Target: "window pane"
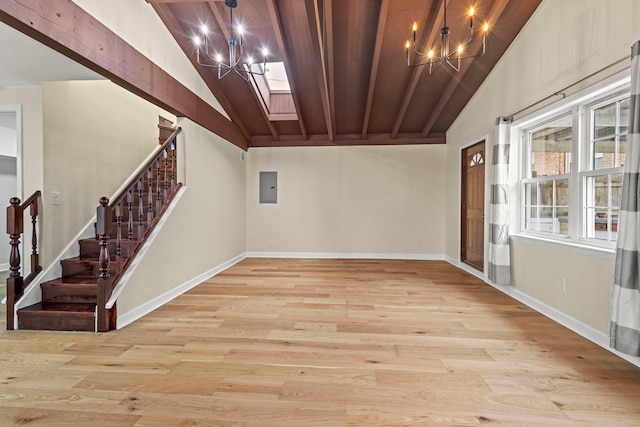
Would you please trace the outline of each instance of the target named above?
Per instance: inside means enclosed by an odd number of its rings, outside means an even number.
[[[567,235],[569,231],[569,222],[568,207],[562,207],[557,209],[556,210],[556,222],[555,220],[556,228],[555,232]]]
[[[620,167],[624,166],[625,160],[627,141],[627,135],[625,134],[620,136],[619,141],[618,152],[616,166]]]
[[[572,117],[568,116],[529,133],[530,146],[530,165],[531,177],[544,176],[550,176],[569,173],[570,172],[572,140],[573,139],[572,128]]]
[[[618,133],[625,135],[628,133],[629,117],[629,102],[630,98],[627,98],[619,102],[620,107],[619,128]]]
[[[614,208],[619,208],[622,195],[623,174],[614,174],[610,175],[611,185],[611,206]]]
[[[525,184],[525,205],[529,206],[538,204],[537,203],[537,183],[529,183]]]
[[[538,231],[537,224],[538,226],[537,215],[537,208],[535,207],[526,207],[525,210],[525,229],[528,230],[534,231]]]
[[[615,167],[615,148],[616,144],[615,137],[608,138],[594,142],[594,150],[593,169],[597,170],[607,168]]]
[[[539,183],[540,199],[540,205],[545,206],[553,206],[553,181],[548,181]]]
[[[569,179],[561,179],[555,181],[556,189],[556,195],[555,206],[564,206],[568,207],[569,203]]]
[[[605,137],[616,135],[616,102],[594,110],[594,138],[599,139]]]
[[[586,193],[587,197],[585,207],[585,226],[586,232],[585,237],[590,238],[607,241],[615,241],[617,238],[617,228],[619,207],[622,188],[623,174],[606,174],[598,176],[586,178]]]

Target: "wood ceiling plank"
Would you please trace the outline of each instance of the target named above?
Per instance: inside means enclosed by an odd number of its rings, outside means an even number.
[[[461,67],[460,71],[455,74],[453,79],[450,80],[448,84],[431,113],[421,133],[421,137],[426,137],[430,132],[443,111],[454,95],[468,70],[470,69],[469,65],[468,61],[465,67]],[[510,0],[496,0],[489,14],[495,23],[508,4]],[[482,46],[480,45],[475,51],[474,55],[477,55],[481,52]]]
[[[418,66],[413,68],[411,78],[406,90],[391,133],[392,137],[396,137],[404,119],[409,105],[414,95],[418,83],[426,66]],[[440,28],[438,24],[443,18],[444,11],[443,6],[443,0],[438,0],[436,7],[437,13],[432,14],[428,24],[425,28],[429,28],[429,32],[423,32],[421,38],[418,42],[418,46],[429,46],[433,44],[435,39],[440,35]]]
[[[273,27],[277,44],[289,83],[292,97],[295,107],[301,134],[306,141],[308,136],[301,111],[301,104],[299,100],[299,93],[295,75],[293,71],[289,57],[287,45],[283,34],[281,20],[276,4],[276,0],[266,0],[267,6],[271,23]]]
[[[330,142],[333,141],[335,133],[334,124],[331,119],[332,115],[330,107],[330,101],[328,81],[325,65],[325,59],[324,50],[322,44],[322,33],[319,20],[319,13],[317,0],[305,0],[306,15],[308,20],[308,26],[310,33],[310,37],[312,45],[313,55],[315,62],[314,66],[319,87],[328,137]],[[324,19],[332,19],[325,16]]]
[[[369,82],[364,116],[363,121],[361,137],[362,139],[366,139],[375,89],[377,74],[380,63],[380,59],[384,35],[384,31],[388,14],[389,4],[390,0],[382,0],[380,8],[375,41],[373,57],[371,66]]]
[[[330,141],[328,134],[316,135],[309,135],[308,139],[304,139],[299,135],[282,135],[278,141],[275,141],[271,138],[267,136],[257,136],[252,138],[251,143],[251,147],[273,147],[277,142],[277,146],[348,146],[363,145],[367,146],[378,145],[408,145],[431,144],[443,144],[447,141],[444,133],[435,133],[426,138],[422,138],[419,133],[400,133],[393,139],[390,133],[370,133],[366,139],[362,139],[360,133],[357,134],[338,134],[335,140]]]
[[[184,116],[242,148],[248,148],[248,141],[236,125],[191,91],[74,3],[70,1],[62,0],[41,1],[35,0],[15,0],[0,2],[0,20],[7,24],[92,70],[110,79],[121,87],[178,116]]]

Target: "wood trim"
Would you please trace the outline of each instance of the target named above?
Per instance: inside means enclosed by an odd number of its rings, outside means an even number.
[[[375,87],[380,60],[382,46],[384,35],[384,30],[388,13],[389,4],[390,0],[382,0],[380,8],[376,33],[376,37],[370,75],[367,97],[364,117],[363,122],[361,138],[366,140],[373,99]]]
[[[176,115],[186,117],[241,148],[246,149],[249,141],[242,133],[236,124],[230,121],[214,108],[123,40],[119,36],[71,1],[65,0],[7,0],[0,3],[0,20],[10,26],[111,80],[123,88]]]
[[[333,140],[329,140],[328,134],[316,135],[309,135],[308,139],[302,139],[302,135],[281,135],[277,143],[278,146],[343,146],[362,145],[366,146],[371,145],[406,145],[429,144],[446,144],[446,135],[443,133],[433,134],[428,138],[421,138],[419,134],[413,133],[399,134],[396,138],[392,138],[389,133],[381,133],[379,134],[368,134],[367,139],[362,139],[360,134],[340,134]],[[251,139],[251,147],[273,147],[276,141],[267,136],[256,136]]]

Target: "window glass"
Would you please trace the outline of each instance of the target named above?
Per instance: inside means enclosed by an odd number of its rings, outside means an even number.
[[[592,150],[591,169],[597,170],[624,166],[629,115],[629,97],[593,109]]]
[[[548,124],[529,133],[530,146],[529,147],[531,155],[529,168],[531,177],[548,176],[565,174],[570,172],[572,143],[573,136],[572,119],[571,115]]]

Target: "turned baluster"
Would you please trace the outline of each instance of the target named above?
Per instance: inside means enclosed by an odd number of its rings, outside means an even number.
[[[109,199],[103,196],[100,200],[100,205],[97,209],[97,219],[96,224],[99,241],[100,250],[99,255],[99,268],[100,272],[99,277],[103,279],[109,279],[109,274],[110,257],[109,254],[108,241],[110,237],[110,232],[112,225],[112,220],[111,209],[109,206]]]
[[[153,166],[150,166],[147,172],[148,187],[147,210],[147,227],[151,227],[153,219],[153,177],[152,172]]]
[[[170,153],[171,155],[171,190],[173,194],[177,185],[177,157],[176,152],[177,148],[175,138],[170,145],[171,147]]]
[[[97,310],[96,329],[99,331],[107,331],[106,306],[106,301],[111,291],[111,281],[109,272],[110,260],[108,243],[112,224],[112,213],[109,204],[109,199],[103,196],[100,200],[100,205],[97,209],[97,215],[96,228],[99,238],[100,249],[98,263],[99,261],[99,278],[97,282]]]
[[[31,241],[32,245],[31,262],[31,272],[35,272],[40,268],[39,261],[38,247],[37,234],[37,225],[38,207],[38,203],[37,198],[30,206],[30,212],[32,227],[32,232]]]
[[[21,259],[19,247],[20,243],[20,237],[23,232],[23,215],[20,206],[21,200],[16,197],[10,199],[10,205],[7,209],[7,232],[9,235],[11,248],[9,257],[10,275],[6,283],[7,308],[6,312],[7,330],[14,330],[14,309],[15,301],[22,295],[23,289],[23,278],[20,273],[20,267]]]
[[[137,183],[138,201],[138,234],[137,239],[139,243],[142,239],[144,232],[144,217],[143,194],[143,185],[142,178],[140,178]]]
[[[115,205],[116,227],[117,225],[116,232],[116,274],[121,273],[122,259],[122,206],[121,208],[122,201],[121,201]]]
[[[162,198],[162,193],[161,170],[161,162],[159,156],[155,163],[156,163],[156,197],[155,212],[155,216],[160,215],[162,208],[163,203]]]
[[[129,247],[128,250],[128,257],[132,257],[133,239],[133,227],[134,229],[133,222],[133,188],[131,188],[127,194],[127,204],[128,220],[127,231],[128,231],[127,235]]]
[[[169,158],[168,147],[167,147],[163,150],[164,168],[164,178],[163,182],[164,200],[166,204],[169,199],[169,189],[170,185],[169,178]]]

